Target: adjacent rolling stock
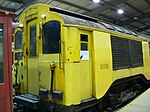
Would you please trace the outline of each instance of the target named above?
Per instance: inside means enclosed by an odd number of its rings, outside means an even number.
[[[14,73],[15,77],[14,85],[15,93],[20,95],[15,95],[15,102],[22,104],[26,109],[23,111],[39,111],[43,112],[48,111],[53,112],[64,112],[89,111],[101,110],[109,105],[113,106],[118,104],[118,102],[123,102],[136,96],[144,88],[149,86],[150,74],[150,58],[149,43],[150,39],[148,37],[140,35],[124,28],[104,23],[103,22],[99,23],[94,19],[81,15],[48,6],[44,4],[36,4],[25,9],[20,16],[19,21],[20,23],[15,32],[15,43],[14,60],[15,69]]]
[[[15,15],[11,13],[7,13],[3,11],[0,11],[0,112],[13,112],[13,108],[12,87],[12,55],[12,47],[12,17],[15,16]]]

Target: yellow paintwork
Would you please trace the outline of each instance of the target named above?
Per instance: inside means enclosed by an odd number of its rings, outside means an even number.
[[[51,74],[51,65],[55,64],[54,77],[54,85],[53,90],[58,90],[63,92],[63,100],[59,101],[55,101],[55,103],[62,104],[67,106],[79,104],[84,100],[94,97],[98,99],[102,98],[105,94],[111,85],[115,80],[139,74],[144,74],[148,80],[150,77],[150,69],[148,68],[150,65],[150,58],[149,47],[148,42],[143,41],[142,43],[144,63],[143,67],[132,68],[126,69],[117,70],[113,70],[112,61],[112,57],[111,42],[110,35],[118,36],[124,38],[132,39],[136,40],[141,41],[140,39],[127,35],[120,34],[106,31],[94,28],[76,25],[66,25],[61,17],[58,13],[50,11],[50,6],[42,4],[37,4],[27,8],[20,16],[19,20],[23,25],[23,47],[22,52],[23,50],[24,56],[22,61],[24,66],[20,69],[19,76],[22,72],[25,78],[21,81],[22,94],[26,91],[30,93],[38,95],[39,89],[42,88],[50,90]],[[61,54],[42,54],[42,25],[47,22],[52,20],[57,20],[61,22]],[[36,41],[36,57],[31,57],[26,54],[26,50],[30,48],[30,36],[29,27],[33,26],[36,25],[37,27],[36,34],[37,32]],[[89,60],[81,60],[80,55],[81,47],[80,34],[84,34],[88,35],[88,46]]]
[[[34,94],[38,95],[39,91],[38,76],[38,60],[36,59],[28,59],[28,92]]]
[[[88,35],[88,43],[87,41],[89,55],[89,59],[87,60],[80,60],[80,73],[79,71],[80,75],[80,79],[81,85],[80,83],[81,88],[80,86],[81,92],[81,100],[84,100],[92,97],[92,57],[91,42],[92,38],[91,37],[91,32],[83,30],[79,30],[79,35],[82,34]],[[81,46],[81,41],[77,42],[80,43]],[[80,37],[79,38],[80,40]],[[80,48],[81,50],[81,47]]]
[[[142,43],[143,51],[143,56],[144,62],[143,60],[144,64],[144,70],[143,68],[144,72],[145,73],[143,73],[147,79],[150,79],[150,47],[148,42],[144,42]]]
[[[28,36],[27,34],[26,39],[26,43],[28,43],[28,45],[26,46],[28,50],[28,53],[27,58],[25,58],[28,63],[27,64],[28,70],[27,68],[28,80],[27,79],[28,86],[28,92],[34,94],[38,95],[39,91],[38,76],[38,60],[37,56],[31,56],[30,55],[30,27],[36,26],[36,28],[38,28],[37,25],[38,27],[37,21],[38,21],[37,19],[33,19],[32,21],[27,23],[27,28],[26,28]],[[37,41],[38,39],[38,33],[37,35],[38,30],[36,30],[36,39]],[[38,54],[38,47],[36,47],[36,55]],[[38,42],[36,41],[36,46],[38,46]],[[33,11],[34,13],[34,10]],[[33,83],[30,83],[31,82]]]
[[[71,62],[75,62],[73,61],[77,62],[80,61],[80,55],[79,57],[80,51],[80,43],[79,32],[77,28],[75,27],[69,27],[67,28],[68,27],[64,28],[65,33],[66,37],[65,38],[65,42],[66,44],[65,45],[66,61]]]
[[[139,67],[135,68],[131,68],[118,70],[114,70],[113,73],[113,81],[115,81],[115,80],[127,77],[134,76],[136,74],[142,74],[143,72],[143,67]]]
[[[80,64],[78,63],[71,63],[67,62],[69,63],[65,63],[65,97],[64,101],[65,99],[65,104],[68,106],[72,104],[80,104],[81,100],[81,88],[80,77],[80,73],[79,75],[80,71]]]
[[[110,34],[96,31],[93,32],[93,37],[94,41],[93,43],[94,57],[93,62],[94,62],[93,66],[94,64],[93,70],[94,68],[93,78],[93,82],[94,86],[93,95],[98,99],[102,97],[106,92],[112,83],[112,57],[110,43]]]

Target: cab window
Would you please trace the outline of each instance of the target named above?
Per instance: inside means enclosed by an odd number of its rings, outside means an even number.
[[[42,40],[43,44],[43,54],[53,54],[60,53],[60,47],[61,47],[59,43],[60,41],[60,37],[61,39],[60,34],[61,34],[60,31],[61,28],[60,23],[59,21],[54,20],[52,21],[46,22],[43,26],[43,33],[42,38],[43,36]]]
[[[15,35],[15,49],[22,49],[22,31],[20,30],[16,32]]]
[[[32,26],[31,28],[30,26],[30,56],[36,56],[36,26]]]

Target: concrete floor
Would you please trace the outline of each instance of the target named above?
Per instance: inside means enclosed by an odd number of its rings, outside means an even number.
[[[148,90],[143,93],[134,100],[127,105],[121,109],[116,112],[150,112],[150,87]]]

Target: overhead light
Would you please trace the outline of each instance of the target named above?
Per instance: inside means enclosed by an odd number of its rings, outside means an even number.
[[[136,20],[140,19],[137,17],[132,18],[135,20]]]
[[[125,12],[121,9],[119,9],[117,10],[118,14],[123,14]]]
[[[14,8],[15,4],[14,3],[11,4]]]
[[[94,3],[99,3],[101,1],[99,0],[93,0]]]

